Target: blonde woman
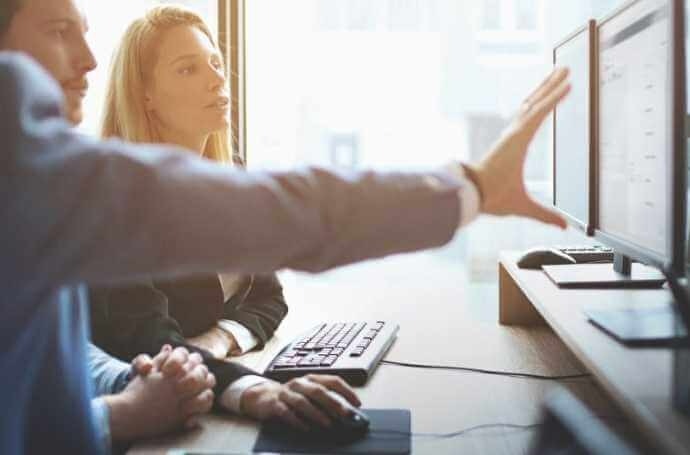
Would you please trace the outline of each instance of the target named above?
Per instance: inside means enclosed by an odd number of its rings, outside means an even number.
[[[311,397],[336,414],[347,412],[339,403],[323,393],[325,388],[338,391],[353,403],[359,404],[355,394],[338,378],[321,376],[299,379],[282,386],[225,359],[263,345],[273,334],[287,312],[281,285],[274,275],[238,276],[220,273],[209,276],[196,276],[164,281],[158,280],[121,287],[92,289],[91,298],[93,339],[96,344],[117,357],[128,359],[139,353],[155,353],[165,344],[184,347],[201,353],[207,365],[217,378],[216,395],[218,405],[235,412],[241,411],[260,419],[278,417],[295,426],[305,428],[310,423],[328,425],[329,415],[303,396]],[[196,152],[207,159],[231,165],[231,150],[228,142],[229,112],[230,106],[223,59],[211,32],[199,16],[190,10],[175,6],[161,6],[153,9],[129,27],[114,58],[106,101],[102,133],[104,137],[117,137],[133,142],[149,142],[175,144]],[[197,233],[190,232],[190,237],[203,232],[207,223],[214,223],[214,213],[208,213],[208,218],[196,220]]]

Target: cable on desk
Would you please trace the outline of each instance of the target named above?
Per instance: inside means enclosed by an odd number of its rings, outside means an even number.
[[[582,374],[564,375],[560,375],[554,376],[515,372],[483,369],[457,366],[432,365],[411,363],[388,360],[382,360],[380,364],[413,368],[432,369],[452,370],[470,372],[491,375],[506,376],[520,378],[525,378],[539,380],[564,380],[579,379],[591,377],[591,374],[586,373]]]
[[[526,425],[507,423],[494,423],[482,424],[449,433],[420,433],[381,429],[371,430],[372,435],[381,433],[385,434],[398,435],[388,439],[397,439],[405,437],[414,437],[438,439],[450,439],[462,436],[471,432],[484,429],[503,428],[525,431],[534,429],[545,425],[544,421],[540,423],[526,424]],[[619,421],[624,421],[620,417],[612,416],[594,416],[597,420],[614,422]]]
[[[384,438],[377,436],[375,437],[382,439],[397,439],[409,437],[440,439],[449,439],[459,437],[471,432],[483,429],[504,428],[525,431],[533,429],[544,425],[544,423],[539,423],[524,425],[505,423],[490,423],[475,426],[449,433],[419,433],[380,429],[382,430],[371,430],[371,434],[389,434],[394,436],[390,438]]]

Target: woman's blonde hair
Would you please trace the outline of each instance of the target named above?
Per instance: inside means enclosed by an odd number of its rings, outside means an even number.
[[[198,14],[184,7],[175,5],[161,5],[151,9],[141,18],[134,21],[128,28],[112,61],[101,131],[103,137],[118,137],[131,142],[146,142],[153,143],[161,141],[152,118],[146,108],[144,95],[146,84],[150,82],[153,70],[157,60],[157,43],[161,34],[173,27],[183,25],[195,27],[205,34],[217,50],[218,46],[210,30]],[[209,159],[224,163],[232,163],[227,129],[210,134],[202,155]]]

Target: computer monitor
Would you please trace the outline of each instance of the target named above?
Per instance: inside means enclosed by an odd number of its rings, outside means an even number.
[[[614,264],[550,267],[545,269],[550,278],[563,287],[659,287],[665,280],[659,268],[668,268],[683,276],[685,269],[685,235],[686,167],[685,120],[686,116],[684,6],[683,0],[635,0],[627,3],[606,18],[598,22],[596,37],[597,42],[596,63],[598,79],[596,86],[596,157],[594,169],[596,205],[594,224],[594,237],[615,249]]]
[[[684,4],[683,0],[636,0],[625,5],[599,24],[598,102],[599,108],[598,137],[598,158],[596,172],[598,199],[595,236],[618,251],[615,262],[616,272],[629,275],[631,258],[658,268],[666,267],[684,275],[685,232],[686,166],[685,119],[686,115]]]
[[[557,44],[553,50],[553,62],[555,67],[568,67],[570,71],[571,93],[555,110],[553,116],[553,203],[557,210],[568,219],[569,224],[583,231],[588,235],[593,235],[595,210],[594,185],[594,175],[591,171],[594,163],[596,118],[593,113],[596,74],[594,62],[596,22],[592,19],[586,26],[579,29]]]

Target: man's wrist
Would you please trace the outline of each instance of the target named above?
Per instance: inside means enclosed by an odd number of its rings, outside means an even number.
[[[460,163],[465,175],[474,185],[477,190],[479,197],[479,202],[480,208],[483,207],[484,198],[485,192],[480,179],[478,169],[472,165],[465,163]]]
[[[245,404],[248,400],[250,402],[256,399],[256,394],[261,392],[257,386],[267,382],[272,382],[271,380],[262,376],[254,375],[246,375],[238,379],[229,385],[221,395],[219,399],[220,404],[226,409],[237,414],[245,414]]]

